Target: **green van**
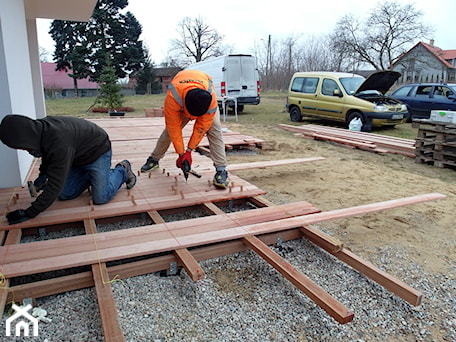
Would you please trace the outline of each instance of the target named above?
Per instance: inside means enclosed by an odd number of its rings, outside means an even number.
[[[406,106],[399,101],[384,95],[399,77],[400,73],[391,71],[376,72],[366,79],[362,76],[350,73],[332,72],[298,72],[293,75],[289,85],[286,107],[289,113],[291,121],[296,122],[302,121],[303,116],[317,117],[344,123],[348,126],[353,119],[360,118],[363,124],[363,131],[369,132],[372,126],[394,126],[405,121],[408,114]]]

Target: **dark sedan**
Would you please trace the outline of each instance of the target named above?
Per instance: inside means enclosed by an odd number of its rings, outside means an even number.
[[[409,114],[408,121],[415,119],[429,119],[431,110],[447,110],[456,111],[456,84],[428,83],[422,83],[418,84],[410,84],[402,86],[395,90],[390,96],[406,104]]]

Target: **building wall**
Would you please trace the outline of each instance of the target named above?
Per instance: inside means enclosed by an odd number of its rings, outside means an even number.
[[[398,83],[429,82],[454,82],[454,73],[449,71],[447,67],[434,55],[426,49],[420,45],[419,45],[400,60],[401,61],[394,66],[393,70],[401,73],[402,75]]]
[[[0,0],[0,69],[2,77],[0,77],[0,120],[10,113],[26,115],[35,119],[37,112],[34,97],[33,82],[28,42],[29,38],[25,16],[24,0],[18,0],[12,1],[8,0]],[[2,164],[2,177],[0,177],[0,188],[2,188],[22,185],[27,175],[33,159],[27,152],[20,150],[14,150],[9,148],[3,144],[0,144],[0,160],[9,162]]]

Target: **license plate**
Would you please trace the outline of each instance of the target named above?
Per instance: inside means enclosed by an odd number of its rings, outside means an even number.
[[[394,120],[401,119],[403,119],[404,115],[402,114],[393,114],[391,118]]]

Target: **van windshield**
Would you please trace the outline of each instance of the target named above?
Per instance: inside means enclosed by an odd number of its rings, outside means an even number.
[[[352,95],[355,93],[360,86],[365,80],[365,78],[361,77],[345,77],[339,79],[347,94]]]

